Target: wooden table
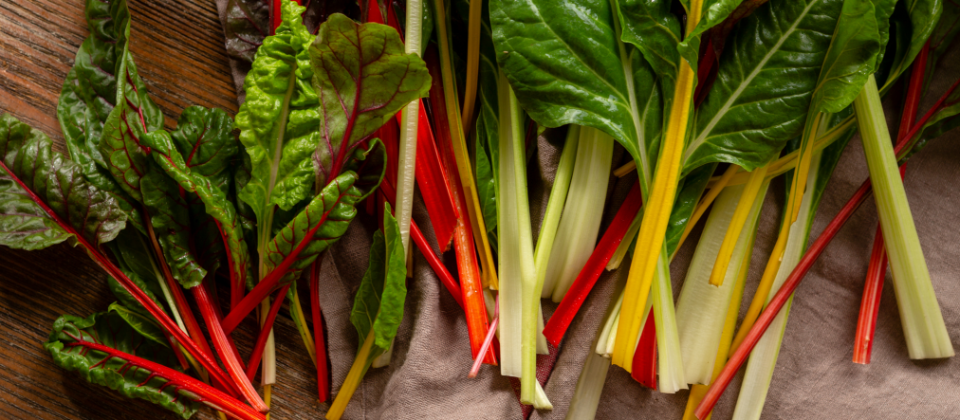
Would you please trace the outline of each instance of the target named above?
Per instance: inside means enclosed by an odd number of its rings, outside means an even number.
[[[0,419],[170,419],[179,417],[141,400],[128,400],[104,387],[90,385],[76,375],[57,367],[42,346],[49,336],[52,322],[63,313],[85,316],[105,309],[114,299],[107,288],[106,275],[79,250],[62,244],[43,251],[29,252],[0,248]],[[216,6],[212,0],[128,0],[132,17],[131,50],[152,97],[164,112],[168,129],[173,127],[181,109],[194,104],[225,109],[234,115],[238,108]],[[72,64],[78,47],[88,34],[83,12],[84,0],[0,0],[0,112],[7,112],[50,135],[60,152],[66,152],[56,115],[56,106],[63,81]],[[274,419],[318,418],[322,412],[317,402],[314,368],[304,350],[291,320],[282,311],[277,323],[278,378],[280,382],[274,388]],[[236,336],[243,355],[249,355],[253,325],[244,325]],[[194,418],[210,419],[217,418],[210,409],[204,409]]]

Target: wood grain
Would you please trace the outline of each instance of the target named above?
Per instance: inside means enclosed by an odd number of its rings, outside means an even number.
[[[41,345],[47,340],[53,321],[64,312],[81,316],[104,310],[114,299],[106,287],[106,276],[81,251],[63,244],[44,251],[26,252],[0,248],[0,419],[172,419],[178,417],[143,401],[128,400],[103,387],[89,385],[79,377],[56,366]],[[168,129],[173,127],[181,109],[193,104],[226,109],[232,116],[238,108],[216,8],[213,0],[129,0],[132,18],[131,49],[153,99],[163,109]],[[87,32],[82,0],[0,0],[0,112],[8,112],[54,138],[57,150],[66,151],[55,112],[62,83]],[[292,322],[282,310],[277,322],[279,384],[274,387],[273,419],[319,418],[314,371]],[[242,355],[248,356],[255,326],[250,320],[235,333]],[[218,418],[207,408],[194,418],[211,419]]]

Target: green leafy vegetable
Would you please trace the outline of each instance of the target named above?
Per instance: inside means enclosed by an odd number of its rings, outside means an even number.
[[[161,327],[153,318],[141,311],[133,310],[117,302],[109,304],[108,311],[115,314],[125,321],[130,327],[143,337],[155,343],[165,347],[169,347]]]
[[[27,250],[41,249],[66,241],[76,244],[73,234],[62,227],[53,216],[57,215],[92,245],[96,247],[114,239],[125,226],[126,216],[113,198],[99,190],[84,178],[82,168],[51,149],[52,142],[46,135],[22,123],[9,114],[1,114],[0,119],[0,157],[2,161],[3,171],[0,175],[0,244],[10,247]],[[42,205],[37,200],[47,204]]]
[[[139,357],[172,369],[176,369],[177,361],[170,349],[145,337],[131,327],[116,311],[91,315],[85,319],[70,315],[61,316],[54,324],[49,340],[43,345],[59,366],[78,373],[88,382],[110,388],[129,398],[144,399],[176,413],[185,419],[190,418],[198,409],[198,404],[186,393],[180,392],[178,387],[168,383],[169,379],[141,367],[130,364],[128,360],[96,350],[91,350],[79,344],[85,342],[95,343],[125,353]]]

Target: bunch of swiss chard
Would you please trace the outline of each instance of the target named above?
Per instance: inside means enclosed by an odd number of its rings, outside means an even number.
[[[304,271],[348,229],[360,203],[377,188],[386,169],[385,149],[375,133],[407,103],[426,95],[431,82],[425,64],[416,54],[406,54],[395,30],[382,24],[359,24],[343,14],[333,14],[312,33],[303,22],[307,9],[292,1],[275,2],[276,26],[256,50],[245,86],[247,98],[234,121],[225,111],[194,106],[182,111],[174,130],[164,129],[164,116],[152,100],[130,53],[130,14],[125,1],[104,2],[88,0],[85,12],[91,33],[83,43],[63,87],[57,111],[71,160],[52,150],[50,138],[7,114],[0,116],[0,132],[3,245],[26,250],[41,249],[64,241],[82,248],[110,277],[110,287],[118,299],[107,311],[84,318],[66,315],[58,319],[46,347],[60,366],[81,373],[89,382],[110,387],[126,396],[147,399],[188,418],[201,402],[232,418],[261,419],[269,410],[270,385],[275,382],[275,354],[269,337],[280,304]],[[384,235],[392,259],[372,264],[366,300],[383,301],[383,308],[367,307],[377,342],[395,333],[402,315],[405,266],[394,220]],[[318,367],[321,401],[327,394],[326,356],[317,300],[313,299],[313,341],[295,293],[291,312]],[[258,305],[261,331],[251,356],[243,357],[229,334]],[[229,283],[228,312],[222,312],[217,292],[218,276]],[[265,400],[251,385],[262,359]],[[209,334],[209,342],[187,298],[191,295]],[[385,269],[392,274],[375,278]]]

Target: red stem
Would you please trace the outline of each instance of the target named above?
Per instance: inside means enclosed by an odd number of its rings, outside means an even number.
[[[644,386],[653,390],[657,390],[656,372],[657,354],[656,331],[654,313],[653,308],[651,308],[637,345],[633,360],[633,365],[632,378]]]
[[[236,385],[229,381],[223,371],[212,358],[209,352],[205,352],[181,330],[173,320],[151,299],[140,289],[111,261],[104,255],[98,247],[94,247],[89,241],[68,224],[30,189],[8,168],[4,162],[0,159],[0,168],[7,172],[11,177],[35,203],[36,203],[64,230],[75,237],[79,245],[83,247],[94,261],[112,277],[159,322],[166,333],[171,334],[210,374],[212,379],[236,387]]]
[[[642,203],[642,197],[639,184],[635,182],[624,202],[576,279],[573,283],[556,310],[545,325],[543,333],[547,340],[554,346],[558,346],[575,316],[586,299],[623,239],[631,223],[638,213]]]
[[[446,113],[441,111],[446,109],[446,103],[443,94],[442,79],[436,47],[430,46],[424,56],[432,78],[432,84],[430,92],[430,102],[431,108],[438,111],[434,113],[435,127],[437,131],[441,156],[444,166],[447,170],[447,180],[457,209],[462,218],[454,233],[454,244],[468,330],[473,358],[477,358],[488,330],[488,319],[481,285],[480,274],[475,246],[476,235],[486,235],[486,232],[473,232],[471,223],[466,219],[468,206],[462,186],[453,150],[453,140],[450,135],[449,124]],[[493,352],[488,352],[484,363],[497,364]]]
[[[484,341],[468,375],[469,378],[475,378],[482,364],[482,359],[485,359],[488,352],[490,350],[496,336],[496,333],[499,322],[499,296],[497,296],[494,306],[494,316],[490,324],[490,326]]]
[[[190,289],[193,294],[210,333],[214,345],[219,355],[234,383],[239,386],[241,394],[254,409],[262,413],[266,413],[270,411],[246,376],[235,346],[222,328],[218,318],[213,308],[213,304],[205,287],[199,286]]]
[[[309,284],[311,308],[311,315],[313,323],[313,332],[315,351],[315,357],[317,373],[318,396],[321,403],[327,401],[330,395],[329,376],[327,361],[327,353],[324,332],[324,326],[319,298],[320,290],[319,282],[320,274],[320,262],[315,262],[310,273],[310,284]]]
[[[765,308],[741,344],[734,352],[718,377],[713,383],[695,413],[698,418],[703,419],[709,415],[720,396],[778,313],[786,303],[803,278],[826,247],[854,212],[867,198],[871,190],[871,182],[868,178],[855,193],[806,252],[793,271]],[[959,78],[926,114],[914,126],[906,136],[899,138],[894,153],[899,156],[904,149],[942,105],[960,83]]]
[[[81,338],[70,335],[76,341],[72,343],[66,343],[68,347],[82,347],[107,354],[109,358],[118,358],[124,360],[130,365],[150,372],[152,376],[166,379],[175,389],[185,391],[197,396],[196,401],[201,402],[232,417],[245,420],[263,420],[264,416],[232,397],[204,383],[178,371],[142,358],[135,356],[101,344],[86,341]],[[170,386],[165,384],[165,388]]]
[[[460,216],[454,205],[451,191],[446,181],[447,174],[440,162],[440,159],[435,140],[425,108],[421,100],[419,112],[417,151],[417,159],[415,167],[415,177],[439,245],[439,249],[443,252],[449,249]]]
[[[279,291],[277,297],[271,305],[265,321],[259,332],[257,339],[246,368],[246,376],[248,380],[252,382],[255,376],[258,367],[262,359],[263,352],[277,315],[281,307],[290,285],[284,285]]]
[[[714,41],[713,36],[707,38],[704,54],[701,58],[697,73],[698,82],[694,96],[696,105],[699,106],[705,98],[707,92],[709,92],[709,87],[712,83],[708,80],[716,66],[717,59],[716,52],[713,45]]]

